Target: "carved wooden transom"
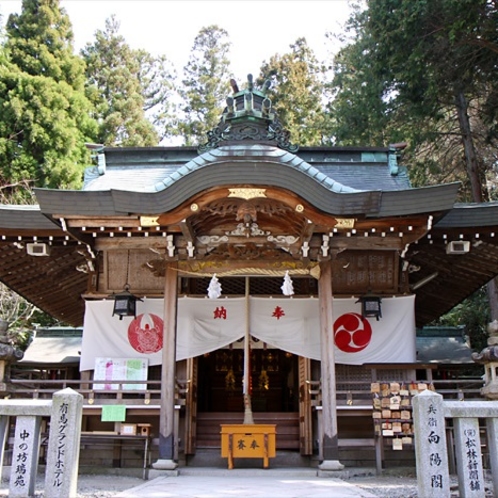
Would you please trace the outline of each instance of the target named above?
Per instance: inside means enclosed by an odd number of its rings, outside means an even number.
[[[189,221],[196,235],[241,236],[247,237],[260,236],[281,236],[281,235],[298,237],[302,234],[307,222],[304,217],[289,206],[273,199],[263,198],[246,199],[232,198],[224,198],[213,201],[201,209],[199,213],[190,217]]]

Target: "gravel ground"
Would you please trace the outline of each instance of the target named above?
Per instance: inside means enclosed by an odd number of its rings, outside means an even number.
[[[385,475],[381,476],[351,477],[346,481],[378,496],[384,498],[418,498],[416,476],[409,476]],[[78,498],[110,498],[115,496],[119,493],[143,484],[143,480],[139,477],[107,475],[80,475],[78,479]],[[43,498],[43,476],[37,479],[35,498]],[[452,487],[452,498],[459,498],[457,478],[453,475],[451,479]],[[486,497],[494,497],[490,475],[486,475]],[[8,497],[8,481],[3,480],[0,489],[0,497]]]
[[[138,486],[144,483],[143,479],[136,477],[108,475],[80,475],[78,478],[78,498],[88,497],[99,498],[107,498],[115,496],[119,493]],[[35,498],[43,498],[44,480],[44,476],[37,476]],[[0,497],[8,497],[9,481],[4,479],[1,484],[0,491]]]
[[[371,476],[367,477],[352,477],[346,481],[357,486],[371,493],[384,498],[417,498],[417,482],[415,477],[387,476]]]
[[[398,476],[372,476],[370,477],[356,477],[348,479],[347,481],[371,493],[384,498],[419,498],[417,491],[417,481],[416,477]],[[498,496],[493,493],[493,486],[490,474],[485,475],[486,497],[492,498]],[[458,489],[458,480],[456,476],[450,476],[451,488],[451,498],[459,498],[460,496]]]

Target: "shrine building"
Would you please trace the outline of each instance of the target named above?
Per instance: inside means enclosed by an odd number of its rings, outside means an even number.
[[[371,383],[396,381],[403,392],[421,379],[429,383],[432,366],[417,362],[416,329],[432,322],[498,275],[498,203],[457,204],[458,183],[412,188],[398,147],[304,147],[291,143],[263,89],[255,88],[250,77],[246,88],[229,96],[219,123],[201,147],[93,147],[94,163],[86,169],[82,190],[35,189],[37,206],[0,205],[0,281],[67,326],[84,327],[78,368],[84,400],[83,432],[116,431],[114,423],[103,417],[110,407],[126,406],[126,423],[134,431],[145,424],[157,442],[152,466],[161,470],[192,463],[201,451],[220,449],[220,427],[224,424],[276,425],[276,451],[292,452],[325,471],[343,468],[348,444],[343,441],[372,439],[382,433],[372,416]],[[360,384],[366,387],[363,403],[356,401]],[[412,435],[402,424],[395,438]]]

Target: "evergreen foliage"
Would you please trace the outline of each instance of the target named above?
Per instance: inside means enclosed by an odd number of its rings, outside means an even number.
[[[405,140],[409,143],[405,157],[413,183],[424,185],[458,180],[462,182],[461,200],[479,202],[493,198],[496,187],[497,139],[497,121],[496,104],[498,68],[498,3],[486,0],[368,0],[363,11],[357,10],[349,20],[350,42],[340,52],[334,63],[335,75],[333,87],[336,97],[330,106],[334,118],[333,125],[338,144],[350,144],[356,140],[396,141]],[[477,320],[470,320],[468,310],[476,310],[476,298],[470,299],[455,309],[448,319],[457,318],[466,324],[480,345],[479,330],[470,323],[498,317],[498,295],[494,280],[487,285],[491,315],[480,313]]]
[[[491,320],[489,304],[485,287],[483,287],[439,319],[433,324],[447,326],[457,326],[465,323],[465,332],[471,339],[471,346],[473,350],[479,352],[487,346],[487,325]]]
[[[142,51],[133,51],[119,32],[119,23],[114,15],[106,21],[105,30],[98,30],[95,34],[95,41],[91,44],[87,44],[82,53],[84,59],[86,63],[87,93],[95,108],[94,115],[98,122],[99,128],[97,138],[97,142],[107,146],[148,146],[157,145],[159,141],[158,135],[152,123],[147,118],[145,112],[146,103],[143,92],[147,86],[151,89],[151,82],[146,80],[147,74],[143,73],[143,62],[153,66],[155,61]],[[150,99],[154,99],[157,94],[157,90],[150,95]]]
[[[178,126],[178,133],[185,141],[185,145],[199,145],[207,141],[207,133],[217,125],[225,105],[225,99],[230,93],[230,87],[229,82],[232,76],[230,69],[230,62],[228,56],[231,44],[227,32],[215,24],[201,29],[194,41],[188,62],[184,69],[183,85],[179,92],[182,99],[183,116]]]
[[[160,140],[171,139],[175,134],[175,125],[177,121],[178,103],[178,93],[176,89],[176,72],[168,59],[162,55],[156,57],[152,55],[144,50],[138,50],[134,52],[140,69],[138,76],[142,96],[144,100],[144,109],[146,117],[152,122],[158,135]]]
[[[63,10],[59,9],[58,0],[23,0],[23,13],[10,16],[7,25],[4,59],[0,67],[0,106],[2,117],[0,124],[0,185],[15,185],[21,182],[28,182],[31,186],[57,188],[77,188],[81,184],[83,169],[89,162],[89,156],[85,144],[95,134],[95,124],[89,115],[91,107],[83,92],[84,77],[82,60],[73,54],[72,37],[69,20]]]
[[[407,158],[412,166],[410,171],[414,184],[438,183],[459,180],[463,183],[462,200],[482,201],[487,197],[486,186],[497,157],[491,151],[490,145],[496,149],[496,116],[491,104],[496,98],[496,79],[498,75],[497,12],[496,2],[481,0],[438,0],[413,2],[409,0],[368,0],[365,10],[355,12],[347,25],[351,35],[350,43],[342,50],[334,62],[335,76],[333,88],[337,97],[331,105],[338,144],[367,140],[373,136],[378,145],[382,138],[384,143],[405,140],[409,143]]]
[[[267,79],[273,83],[267,94],[272,99],[272,106],[276,111],[283,127],[289,131],[291,142],[301,146],[320,145],[325,142],[325,121],[323,105],[324,93],[324,68],[317,60],[313,52],[304,38],[299,38],[290,47],[291,51],[283,55],[277,54],[271,57],[269,61],[262,64],[257,84],[261,87]]]

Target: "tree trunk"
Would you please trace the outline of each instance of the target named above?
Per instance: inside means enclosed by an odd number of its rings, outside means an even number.
[[[487,290],[490,309],[491,321],[498,320],[498,278],[497,276],[487,284]]]
[[[474,202],[480,203],[484,201],[482,184],[479,172],[479,168],[474,146],[469,117],[467,111],[467,101],[462,91],[458,91],[455,96],[455,101],[465,154],[466,166],[467,174],[471,184],[472,200]],[[496,277],[487,284],[487,291],[491,317],[492,321],[498,318],[498,277]]]
[[[467,174],[471,184],[472,200],[474,202],[483,202],[483,192],[478,163],[475,151],[469,117],[467,111],[467,101],[463,91],[457,91],[455,97],[455,103],[457,111],[460,130],[462,135],[462,139],[464,148]]]

